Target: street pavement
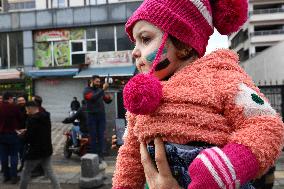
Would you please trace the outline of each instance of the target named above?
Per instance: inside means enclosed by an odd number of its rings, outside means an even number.
[[[81,167],[80,166],[80,158],[76,155],[72,155],[71,159],[65,159],[63,155],[63,149],[65,138],[63,134],[66,130],[70,129],[71,125],[67,125],[59,123],[53,123],[52,134],[54,152],[52,162],[53,160],[53,167],[59,181],[61,183],[62,189],[79,189],[79,185],[80,171]],[[284,151],[278,160],[276,165],[275,180],[273,189],[284,189]],[[104,180],[104,184],[96,189],[111,189],[111,181],[114,170],[115,162],[116,157],[112,156],[110,157],[106,157],[105,160],[108,166],[106,168],[106,176]],[[28,189],[52,189],[49,179],[43,176],[39,177],[33,178],[30,183]],[[18,189],[19,185],[3,184],[2,181],[3,178],[0,175],[0,189]]]

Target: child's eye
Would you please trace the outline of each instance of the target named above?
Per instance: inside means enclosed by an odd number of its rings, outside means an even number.
[[[151,40],[151,38],[150,37],[142,36],[141,37],[141,42],[144,44],[148,44]]]

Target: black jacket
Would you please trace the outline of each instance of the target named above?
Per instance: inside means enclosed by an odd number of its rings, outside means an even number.
[[[105,114],[104,99],[103,101],[104,94],[104,90],[100,89],[102,88],[90,87],[86,87],[83,94],[85,100],[86,100],[87,107],[86,110],[88,113],[104,115]]]
[[[87,120],[87,115],[86,108],[84,107],[80,107],[82,108],[79,108],[77,112],[73,115],[70,117],[64,119],[63,123],[72,123],[77,119],[78,119],[80,123],[79,122],[80,131],[83,133],[88,133]]]
[[[51,156],[53,151],[52,147],[51,136],[51,125],[50,116],[49,112],[39,112],[33,115],[28,115],[26,122],[26,125],[27,131],[25,135],[26,149],[25,158],[28,160],[34,160],[43,158]]]
[[[80,107],[80,102],[76,100],[73,100],[71,103],[70,107],[73,112],[74,110],[77,111]]]

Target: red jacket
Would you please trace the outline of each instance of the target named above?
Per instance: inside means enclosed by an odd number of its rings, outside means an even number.
[[[8,103],[6,102],[2,102],[4,103],[0,103],[0,134],[8,133],[12,133],[13,132],[20,127],[21,119],[21,115],[19,107],[17,105]]]

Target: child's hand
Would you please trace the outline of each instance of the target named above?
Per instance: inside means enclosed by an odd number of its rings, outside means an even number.
[[[223,148],[221,149],[217,147],[206,149],[201,152],[189,166],[189,174],[192,181],[191,182],[188,187],[188,189],[210,188],[210,189],[231,188],[239,188],[255,177],[259,169],[257,160],[250,150],[246,147],[242,145],[238,144],[228,144]]]
[[[155,149],[155,159],[157,167],[153,164],[152,160],[147,150],[146,144],[141,142],[140,147],[141,161],[144,168],[145,178],[146,176],[146,182],[147,182],[150,189],[179,189],[181,188],[178,184],[174,177],[172,175],[169,165],[167,161],[164,145],[163,141],[159,138],[154,139]]]

